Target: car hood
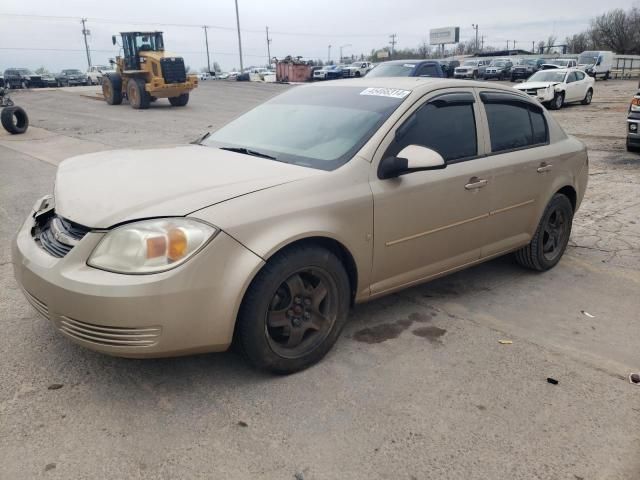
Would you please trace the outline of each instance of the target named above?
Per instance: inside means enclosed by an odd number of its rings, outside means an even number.
[[[183,216],[211,205],[229,200],[236,197],[327,172],[318,170],[198,145],[183,146],[149,150],[123,150],[100,152],[71,158],[61,163],[57,172],[54,196],[56,212],[67,219],[91,228],[107,228],[120,223],[143,218],[174,216]]]
[[[513,87],[520,90],[531,89],[540,89],[556,85],[561,82],[525,82]]]

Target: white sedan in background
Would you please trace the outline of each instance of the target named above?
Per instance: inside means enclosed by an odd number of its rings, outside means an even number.
[[[525,92],[531,96],[536,98],[542,103],[556,110],[562,108],[563,104],[574,102],[580,102],[584,105],[591,104],[593,93],[594,79],[581,70],[574,68],[567,68],[565,69],[541,70],[532,75],[526,82],[514,86],[515,89]]]

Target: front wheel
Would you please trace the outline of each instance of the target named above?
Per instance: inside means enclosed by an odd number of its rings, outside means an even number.
[[[556,110],[557,110],[561,109],[564,104],[564,100],[565,96],[564,93],[556,93],[553,100],[551,101],[550,105],[551,109]]]
[[[127,96],[131,107],[135,109],[145,109],[149,108],[150,100],[150,95],[145,89],[145,83],[144,79],[136,78],[131,78],[127,83]]]
[[[305,369],[322,359],[336,341],[346,321],[350,302],[350,283],[343,264],[337,256],[324,248],[311,246],[295,246],[273,256],[254,279],[245,296],[237,320],[235,342],[249,362],[256,368],[280,374],[288,374]]]
[[[516,262],[527,268],[538,271],[545,271],[554,267],[562,257],[568,243],[571,231],[573,216],[573,207],[569,199],[564,194],[555,194],[545,209],[536,231],[528,245],[515,253]]]
[[[120,75],[116,73],[103,76],[102,87],[103,96],[106,102],[110,105],[120,105],[122,102],[122,79]]]

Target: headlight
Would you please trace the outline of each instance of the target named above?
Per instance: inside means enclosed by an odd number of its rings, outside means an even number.
[[[170,218],[142,221],[128,224],[114,229],[106,234],[91,254],[87,263],[93,267],[118,273],[135,274],[155,273],[171,269],[183,263],[198,251],[218,232],[216,228],[199,221],[185,218]]]

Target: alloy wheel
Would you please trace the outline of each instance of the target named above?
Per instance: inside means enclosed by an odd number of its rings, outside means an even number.
[[[543,229],[542,252],[546,260],[552,261],[562,252],[566,243],[569,230],[566,216],[560,207],[556,207],[548,213],[548,216]]]
[[[317,348],[330,333],[336,320],[338,311],[338,290],[337,283],[329,273],[323,269],[316,267],[311,267],[295,272],[279,285],[272,299],[268,310],[265,316],[265,334],[271,349],[279,356],[292,359],[303,357]]]

